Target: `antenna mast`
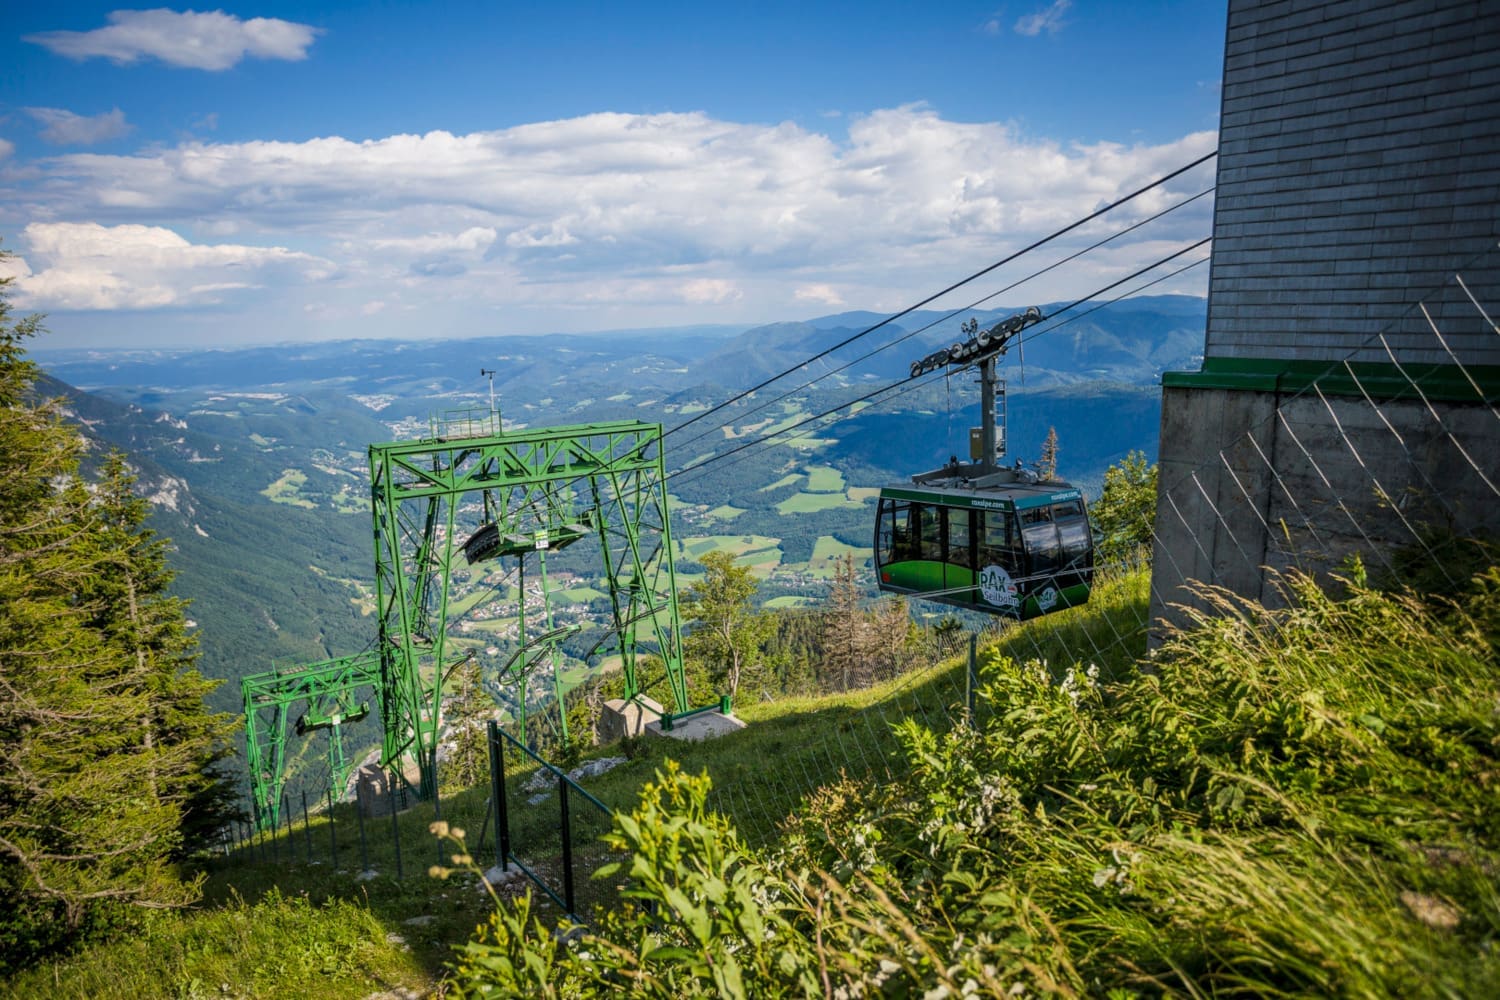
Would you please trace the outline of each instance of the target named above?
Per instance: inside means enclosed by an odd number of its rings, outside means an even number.
[[[492,418],[497,417],[497,412],[495,407],[494,390],[494,380],[497,370],[485,368],[481,367],[481,377],[488,377],[489,385],[489,412]]]

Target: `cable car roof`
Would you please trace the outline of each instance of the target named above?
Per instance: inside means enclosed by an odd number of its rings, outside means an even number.
[[[1081,490],[1065,482],[1025,483],[1020,481],[996,486],[924,485],[897,484],[880,488],[880,498],[940,504],[957,507],[1005,510],[1021,510],[1063,502],[1083,499]]]

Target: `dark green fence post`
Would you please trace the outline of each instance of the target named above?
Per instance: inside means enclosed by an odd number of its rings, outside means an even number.
[[[969,637],[969,648],[966,681],[966,710],[968,723],[971,727],[975,726],[975,709],[978,680],[977,655],[977,633],[972,633]]]
[[[310,822],[306,791],[304,787],[301,791],[301,797],[304,820],[304,829],[307,863],[312,864],[312,839],[310,831]]]
[[[573,856],[569,805],[568,782],[563,773],[558,774],[558,788],[560,800],[560,815],[562,838],[562,855],[564,890],[564,901],[568,916],[572,918],[576,912],[574,889]]]
[[[395,771],[387,772],[388,801],[390,808],[395,849],[395,859],[398,881],[402,880],[403,876],[399,827],[396,798]]]
[[[496,830],[496,864],[504,871],[508,871],[508,859],[510,851],[507,804],[505,798],[504,751],[497,724],[493,719],[488,724],[488,734],[492,791],[491,797],[494,807]]]
[[[356,812],[360,839],[361,867],[362,872],[369,870],[368,856],[363,799],[363,783],[356,780]]]
[[[330,849],[331,865],[335,870],[337,867],[337,849],[336,832],[334,818],[334,801],[331,786],[327,791],[327,812],[329,821],[330,837]]]

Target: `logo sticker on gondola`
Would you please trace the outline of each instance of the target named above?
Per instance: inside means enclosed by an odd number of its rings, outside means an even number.
[[[980,592],[984,601],[993,606],[1003,608],[1016,608],[1019,602],[1017,587],[1007,571],[1001,566],[992,564],[984,568],[979,575]]]
[[[1044,612],[1048,611],[1057,605],[1059,598],[1058,592],[1054,587],[1048,586],[1037,596],[1037,603],[1040,610]]]

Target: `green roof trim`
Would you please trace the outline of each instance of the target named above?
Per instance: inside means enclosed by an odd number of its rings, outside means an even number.
[[[942,505],[961,508],[992,509],[1007,511],[1021,510],[1084,498],[1080,490],[1067,484],[1027,484],[1017,483],[997,486],[968,488],[913,486],[890,486],[881,488],[880,498]]]
[[[1393,363],[1308,361],[1280,359],[1208,357],[1198,372],[1163,372],[1163,388],[1202,388],[1294,394],[1314,388],[1328,395],[1364,397],[1383,400],[1423,398],[1448,402],[1481,402],[1492,404],[1500,400],[1500,365],[1408,364],[1399,367]]]

